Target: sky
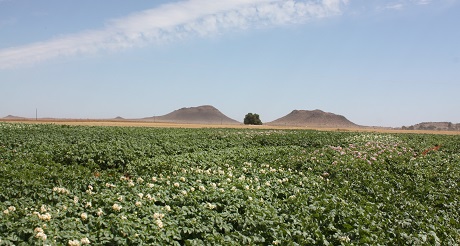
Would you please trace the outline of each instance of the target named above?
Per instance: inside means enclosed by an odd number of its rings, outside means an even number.
[[[359,125],[399,127],[429,121],[447,121],[460,124],[460,0],[170,0],[120,0],[0,0],[0,118],[9,115],[34,118],[37,111],[39,117],[94,119],[121,117],[138,118],[163,115],[180,108],[204,105],[212,105],[231,118],[243,122],[244,115],[250,112],[259,114],[263,122],[273,121],[295,110],[312,110],[317,109],[342,115]]]

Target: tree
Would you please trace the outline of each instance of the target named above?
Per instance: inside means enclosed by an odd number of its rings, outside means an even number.
[[[244,120],[244,124],[248,125],[262,125],[262,121],[260,119],[258,114],[249,113],[245,116]]]

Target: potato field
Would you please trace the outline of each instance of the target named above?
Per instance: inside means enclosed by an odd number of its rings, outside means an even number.
[[[145,128],[137,127],[101,127],[0,123],[0,245],[349,245],[460,245],[460,136],[417,134],[389,134],[349,132],[328,132],[308,130]]]

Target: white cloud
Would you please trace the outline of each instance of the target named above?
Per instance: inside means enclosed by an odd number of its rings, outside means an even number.
[[[342,5],[347,4],[348,0],[218,0],[189,0],[165,5],[132,14],[123,18],[109,21],[104,29],[98,30],[90,30],[27,45],[0,50],[0,69],[15,67],[24,64],[31,64],[51,59],[58,57],[92,53],[102,51],[113,51],[151,44],[166,43],[192,36],[208,36],[228,30],[255,28],[295,23],[302,23],[311,19],[322,18],[341,14]]]
[[[418,5],[424,5],[429,4],[433,1],[429,0],[413,0],[414,3]]]
[[[389,4],[383,7],[383,9],[397,10],[401,10],[403,9],[405,5],[401,3],[392,3],[394,4]]]
[[[433,1],[431,0],[397,0],[399,1],[394,1],[390,3],[387,3],[383,5],[379,5],[377,6],[377,10],[403,10],[415,5],[427,5],[433,3]],[[437,2],[447,2],[452,0],[444,0]],[[458,0],[454,0],[452,1],[456,1]]]

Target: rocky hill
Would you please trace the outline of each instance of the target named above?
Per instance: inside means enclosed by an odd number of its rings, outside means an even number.
[[[224,125],[233,124],[242,124],[235,120],[230,118],[222,113],[214,107],[209,105],[202,106],[185,108],[182,108],[174,111],[168,114],[161,116],[151,117],[145,118],[142,120],[147,121],[163,122],[178,123],[204,124],[226,124]]]
[[[312,111],[306,110],[294,110],[287,115],[271,122],[267,123],[268,125],[291,126],[296,126],[319,127],[346,127],[346,128],[359,126],[345,118],[344,116],[322,111],[317,109]]]

